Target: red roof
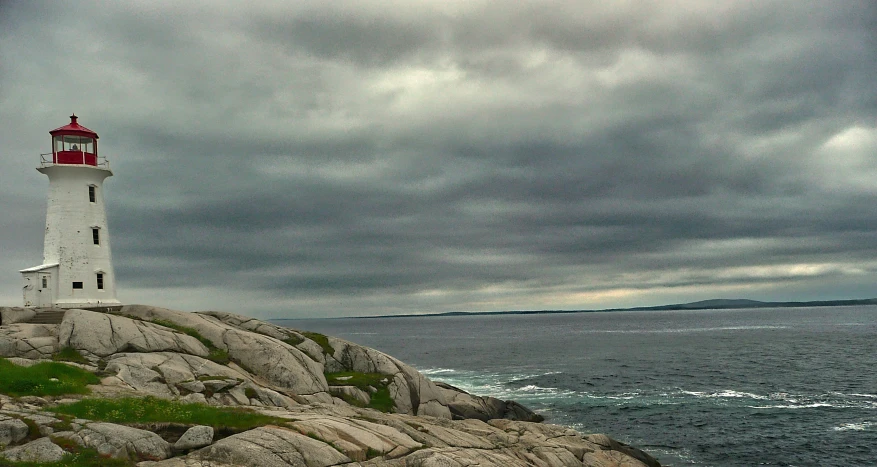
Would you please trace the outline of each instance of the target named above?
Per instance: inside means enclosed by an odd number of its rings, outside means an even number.
[[[92,138],[97,139],[98,135],[93,131],[77,123],[78,118],[75,114],[70,116],[71,122],[66,125],[50,131],[51,136],[62,135],[72,135],[92,137]]]

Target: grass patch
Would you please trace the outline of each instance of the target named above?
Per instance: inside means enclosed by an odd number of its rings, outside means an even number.
[[[354,386],[360,389],[367,391],[369,386],[376,388],[380,386],[386,386],[391,378],[386,375],[378,373],[342,372],[326,373],[325,376],[329,385],[341,385]]]
[[[209,348],[210,352],[207,359],[219,364],[223,365],[227,365],[231,360],[229,355],[227,351],[222,349],[217,348]]]
[[[325,374],[327,381],[330,386],[344,385],[353,386],[370,393],[370,403],[366,406],[383,412],[390,412],[395,408],[395,404],[389,392],[388,385],[391,379],[389,376],[378,373],[338,372]],[[352,398],[342,396],[342,399],[353,405],[362,406],[360,402],[351,402]],[[371,392],[370,387],[376,389],[376,392]]]
[[[53,361],[70,362],[84,364],[90,364],[90,362],[77,350],[71,347],[64,347],[58,352],[51,356]]]
[[[85,394],[89,392],[87,385],[100,383],[99,378],[90,372],[63,363],[53,362],[42,362],[29,367],[18,366],[0,357],[0,393],[17,397],[29,395],[38,396],[51,396],[67,394]]]
[[[183,403],[150,397],[144,398],[94,399],[85,399],[74,403],[56,406],[47,410],[60,414],[65,414],[80,418],[117,423],[174,423],[207,425],[219,429],[246,430],[270,424],[282,425],[286,423],[286,419],[264,415],[244,409],[221,407],[213,407],[195,403]]]
[[[370,400],[369,407],[385,413],[392,412],[395,408],[395,403],[393,400],[387,387],[385,386],[377,388],[377,392],[370,395],[371,399]]]
[[[304,338],[300,336],[296,335],[287,335],[288,337],[284,339],[282,339],[282,341],[294,347],[304,342]]]
[[[196,377],[198,381],[223,381],[227,379],[229,379],[230,378],[226,376],[212,375],[203,375],[203,376]]]
[[[301,334],[307,338],[317,343],[323,350],[324,354],[332,356],[335,352],[335,349],[331,346],[326,335],[314,332],[305,331],[301,331]]]
[[[182,326],[167,320],[155,319],[148,322],[172,329],[195,338],[205,346],[209,351],[208,359],[216,363],[224,365],[228,364],[231,361],[227,351],[216,347],[211,341],[203,336],[196,330],[190,327]]]
[[[39,425],[35,422],[29,419],[21,417],[20,420],[25,423],[28,427],[28,434],[25,439],[25,441],[32,441],[42,437],[42,435],[39,430]]]
[[[51,427],[55,432],[64,431],[73,431],[72,421],[74,417],[64,414],[55,414],[60,421],[52,424]]]

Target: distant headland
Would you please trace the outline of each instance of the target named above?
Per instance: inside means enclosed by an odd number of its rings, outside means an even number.
[[[685,303],[643,307],[584,310],[524,310],[502,311],[456,312],[449,312],[426,314],[406,314],[348,317],[361,319],[378,318],[427,317],[456,316],[506,315],[559,314],[632,311],[655,311],[688,310],[733,309],[768,308],[853,306],[860,305],[877,305],[877,298],[862,299],[833,300],[815,301],[768,302],[746,299],[714,299]]]

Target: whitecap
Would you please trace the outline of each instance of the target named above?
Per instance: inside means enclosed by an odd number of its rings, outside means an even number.
[[[877,425],[877,423],[873,422],[860,422],[858,423],[846,423],[832,428],[832,430],[837,431],[848,431],[852,430],[857,431],[863,431],[873,426]]]
[[[427,368],[419,370],[422,374],[428,375],[439,374],[456,373],[458,370],[447,368]]]
[[[834,408],[839,407],[845,407],[841,405],[837,405],[826,403],[810,403],[812,404],[794,405],[784,405],[762,406],[747,406],[748,408],[757,409],[798,409],[813,408],[830,407]]]
[[[749,398],[758,400],[762,400],[767,399],[767,397],[751,393],[737,391],[731,390],[722,390],[722,391],[710,394],[706,397],[727,398]]]
[[[773,398],[752,393],[728,389],[720,390],[714,392],[696,391],[689,391],[680,389],[680,392],[684,394],[701,398],[747,398],[759,400],[764,400]]]

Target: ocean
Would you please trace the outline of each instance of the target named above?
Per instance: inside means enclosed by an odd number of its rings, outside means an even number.
[[[417,368],[433,380],[443,381],[476,394],[516,400],[545,416],[548,422],[568,426],[587,433],[602,433],[641,448],[669,466],[877,466],[877,306],[786,308],[731,310],[598,312],[563,314],[421,317],[354,319],[280,320],[277,324],[332,335],[383,351]]]

